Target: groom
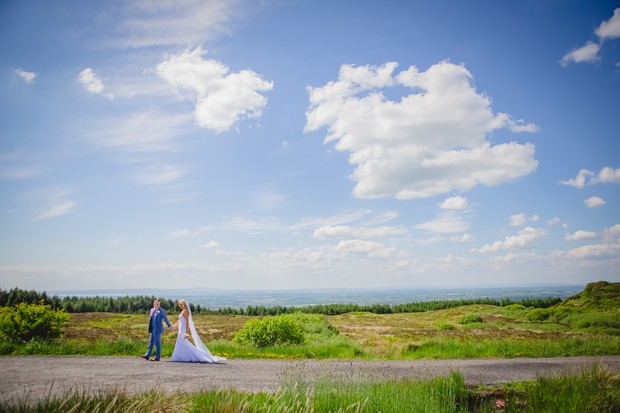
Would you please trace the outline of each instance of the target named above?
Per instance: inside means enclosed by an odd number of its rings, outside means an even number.
[[[149,359],[152,361],[159,361],[161,356],[162,336],[164,331],[163,322],[164,320],[170,330],[171,326],[164,309],[160,307],[160,300],[155,299],[153,303],[153,307],[150,311],[149,325],[148,330],[150,334],[150,343],[146,354],[141,357],[148,361],[152,352],[154,345],[156,349],[156,357]]]

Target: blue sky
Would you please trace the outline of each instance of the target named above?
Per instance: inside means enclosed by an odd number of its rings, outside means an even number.
[[[62,1],[52,2],[0,2],[0,140],[0,287],[44,290],[106,288],[214,288],[436,287],[584,283],[597,280],[620,281],[620,135],[620,3],[616,1],[337,1]]]

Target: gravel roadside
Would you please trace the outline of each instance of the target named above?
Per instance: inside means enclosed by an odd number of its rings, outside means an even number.
[[[25,400],[32,402],[48,397],[60,396],[69,391],[93,394],[104,392],[123,391],[131,394],[152,390],[195,392],[204,389],[234,388],[242,391],[257,392],[275,392],[283,380],[305,380],[310,382],[320,376],[341,376],[345,378],[363,377],[382,378],[410,378],[427,379],[440,376],[445,376],[454,371],[460,371],[468,385],[495,385],[514,381],[531,380],[541,376],[549,376],[572,372],[577,372],[590,367],[595,363],[620,375],[620,356],[547,358],[386,361],[334,360],[298,360],[294,361],[251,359],[232,359],[223,364],[174,363],[166,361],[152,362],[136,357],[28,356],[14,357],[0,357],[0,367],[1,377],[0,396],[6,404]]]

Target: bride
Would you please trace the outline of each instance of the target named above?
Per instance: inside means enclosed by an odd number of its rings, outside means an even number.
[[[182,310],[178,321],[173,325],[172,329],[178,328],[178,334],[173,353],[170,360],[174,362],[191,362],[214,363],[225,361],[226,358],[214,356],[202,342],[195,328],[191,313],[190,307],[186,300],[182,299],[178,301],[178,307]],[[190,336],[193,339],[194,343],[189,340]]]

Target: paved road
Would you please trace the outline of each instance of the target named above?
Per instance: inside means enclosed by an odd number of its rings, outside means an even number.
[[[620,356],[548,358],[443,360],[387,361],[358,361],[311,360],[295,361],[234,359],[218,365],[165,362],[150,362],[137,357],[26,356],[22,357],[0,357],[0,402],[35,401],[45,397],[62,395],[69,391],[96,393],[121,390],[131,394],[155,389],[170,392],[182,391],[191,392],[208,389],[235,388],[242,391],[261,392],[275,392],[283,380],[302,380],[310,382],[321,375],[333,377],[414,378],[426,379],[439,376],[445,376],[454,371],[460,371],[468,385],[488,384],[492,385],[572,372],[577,372],[596,363],[620,375]]]

